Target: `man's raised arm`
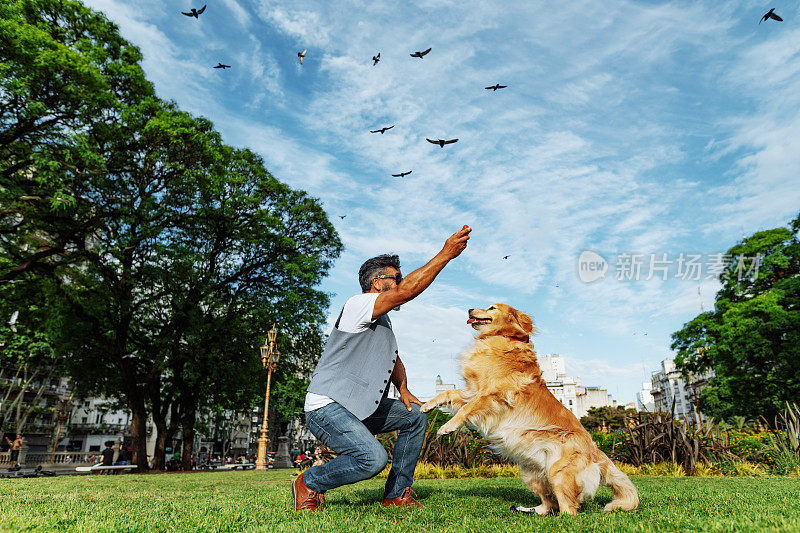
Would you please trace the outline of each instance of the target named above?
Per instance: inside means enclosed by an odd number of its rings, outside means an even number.
[[[425,265],[412,272],[397,286],[385,292],[380,293],[375,302],[372,319],[374,319],[388,312],[397,306],[407,303],[425,290],[449,261],[460,255],[466,247],[471,229],[466,226],[447,239],[441,251]]]

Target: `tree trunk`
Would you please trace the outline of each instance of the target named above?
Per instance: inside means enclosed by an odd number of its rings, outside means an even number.
[[[138,466],[138,471],[145,471],[148,469],[147,446],[147,413],[145,407],[144,401],[142,397],[129,397],[128,404],[130,410],[132,414],[131,425],[132,447],[132,463]]]
[[[21,365],[21,366],[23,372],[22,383],[19,390],[11,404],[6,406],[7,413],[12,417],[14,421],[15,431],[19,432],[19,421],[22,416],[22,405],[24,402],[24,396],[33,380],[38,374],[38,370],[34,369],[33,373],[28,377],[28,368],[27,364]],[[8,417],[4,412],[4,419]],[[11,388],[11,385],[9,385],[9,392]]]
[[[167,443],[171,443],[174,435],[181,420],[181,407],[175,399],[169,407],[169,422],[164,414],[166,409],[153,409],[153,416],[157,431],[156,443],[154,455],[153,466],[153,470],[164,470],[167,462],[166,451]]]
[[[154,418],[154,422],[157,433],[152,463],[152,470],[162,471],[165,469],[166,461],[166,445],[168,434],[167,424],[164,419],[155,420],[155,415]]]
[[[12,380],[8,383],[5,395],[0,402],[0,429],[4,430],[7,410],[13,408],[13,404],[9,405],[9,399],[12,393],[14,385],[22,369],[22,365],[17,365],[16,372]],[[5,367],[0,370],[0,377],[4,377],[5,371]]]
[[[16,434],[22,434],[29,417],[37,407],[43,393],[53,373],[51,372],[41,380],[38,390],[34,399],[25,407],[24,411],[21,410],[22,403],[18,404],[16,427]]]
[[[196,408],[194,398],[187,398],[183,407],[183,411],[181,419],[182,433],[182,450],[181,461],[183,470],[190,470],[192,463],[194,436],[194,429],[196,414]]]

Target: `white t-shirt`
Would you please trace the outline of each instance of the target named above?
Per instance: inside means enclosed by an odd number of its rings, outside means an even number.
[[[352,333],[358,333],[368,328],[374,321],[372,317],[374,310],[375,302],[380,293],[363,293],[351,297],[345,304],[337,329],[343,332]],[[335,401],[326,396],[308,392],[305,400],[304,411],[313,411]]]

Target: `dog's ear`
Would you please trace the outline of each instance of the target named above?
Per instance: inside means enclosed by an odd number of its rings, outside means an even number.
[[[533,333],[533,322],[531,318],[528,314],[517,311],[517,321],[521,328],[525,333],[529,335]]]

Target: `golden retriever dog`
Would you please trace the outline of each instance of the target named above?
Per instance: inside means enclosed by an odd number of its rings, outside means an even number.
[[[470,309],[468,322],[477,332],[475,343],[461,355],[461,372],[466,384],[466,389],[445,391],[421,407],[424,413],[438,406],[449,405],[456,415],[439,429],[438,435],[449,434],[465,423],[473,424],[483,433],[494,449],[521,466],[521,479],[541,498],[541,504],[533,509],[518,507],[514,509],[544,515],[552,511],[575,514],[583,500],[592,499],[602,480],[613,489],[614,499],[604,507],[607,512],[615,509],[632,510],[638,506],[638,492],[631,482],[595,444],[573,413],[563,406],[546,387],[530,337],[534,329],[531,317],[505,304],[496,304],[486,309]]]

